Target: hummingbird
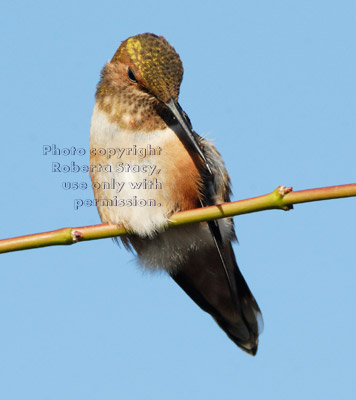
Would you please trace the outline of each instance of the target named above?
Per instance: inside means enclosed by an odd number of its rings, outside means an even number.
[[[136,252],[140,265],[150,270],[165,270],[200,308],[210,314],[221,328],[234,343],[249,354],[256,355],[259,335],[262,329],[262,316],[258,305],[238,267],[231,243],[236,239],[232,218],[190,224],[166,229],[170,216],[176,212],[228,202],[231,194],[230,179],[221,156],[211,142],[200,136],[194,131],[190,120],[179,104],[178,99],[183,73],[183,66],[179,55],[164,37],[149,33],[143,33],[129,38],[122,42],[111,60],[103,67],[96,92],[96,101],[92,115],[90,133],[90,172],[95,201],[102,222],[124,227],[129,234],[120,238],[126,249]]]

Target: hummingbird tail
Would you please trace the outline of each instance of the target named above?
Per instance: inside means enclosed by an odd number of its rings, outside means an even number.
[[[227,271],[222,267],[217,250],[213,248],[205,249],[192,255],[187,262],[176,271],[169,274],[176,282],[202,309],[210,314],[233,342],[246,352],[252,355],[256,355],[258,344],[258,336],[262,330],[263,322],[261,312],[237,265],[231,243],[224,245],[224,252],[227,262]]]

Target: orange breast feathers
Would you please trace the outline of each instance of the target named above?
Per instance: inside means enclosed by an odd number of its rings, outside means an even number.
[[[163,194],[167,202],[175,204],[174,211],[196,208],[200,206],[200,201],[202,184],[202,180],[196,164],[200,162],[196,155],[193,161],[192,157],[177,137],[176,140],[172,140],[163,147],[161,162],[162,162],[163,188]]]
[[[103,146],[101,140],[91,139],[91,154],[90,161],[92,182],[96,199],[109,199],[115,196],[121,198],[138,194],[148,199],[154,199],[162,205],[161,211],[167,216],[177,211],[195,208],[200,206],[202,180],[197,165],[201,161],[196,155],[194,160],[174,132],[169,129],[138,135],[131,133],[121,133],[109,145]],[[107,181],[112,182],[114,178],[116,186],[120,183],[125,185],[123,191],[105,190],[100,184]],[[148,148],[161,148],[159,154],[147,154],[143,157],[138,157],[137,150]],[[138,190],[134,188],[135,183],[139,184],[144,181],[149,183],[153,181],[158,182],[158,189],[150,187]],[[139,169],[148,165],[151,169],[155,168],[154,173],[134,173],[129,169],[135,166]],[[102,154],[98,151],[92,152],[93,148],[97,150],[102,147],[106,151],[110,148],[115,149],[116,153],[113,157],[108,158],[108,154]],[[118,164],[128,169],[119,173],[117,168]],[[110,165],[109,171],[104,169],[104,165]]]

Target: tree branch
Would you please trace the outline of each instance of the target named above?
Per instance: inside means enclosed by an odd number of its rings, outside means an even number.
[[[261,196],[229,203],[224,203],[220,205],[184,211],[175,214],[170,217],[168,225],[170,227],[228,217],[266,210],[275,209],[288,210],[292,209],[294,204],[317,201],[356,196],[356,184],[343,185],[297,191],[292,191],[292,188],[280,186],[271,193]],[[130,233],[123,229],[114,225],[104,224],[98,225],[73,228],[64,228],[52,231],[6,239],[0,240],[0,253],[43,247],[58,245],[70,245],[80,241],[85,241],[119,236]]]

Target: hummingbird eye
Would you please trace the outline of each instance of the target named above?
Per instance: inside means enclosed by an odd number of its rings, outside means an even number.
[[[137,83],[137,80],[135,75],[131,68],[128,68],[128,72],[127,72],[129,80],[134,83]]]

